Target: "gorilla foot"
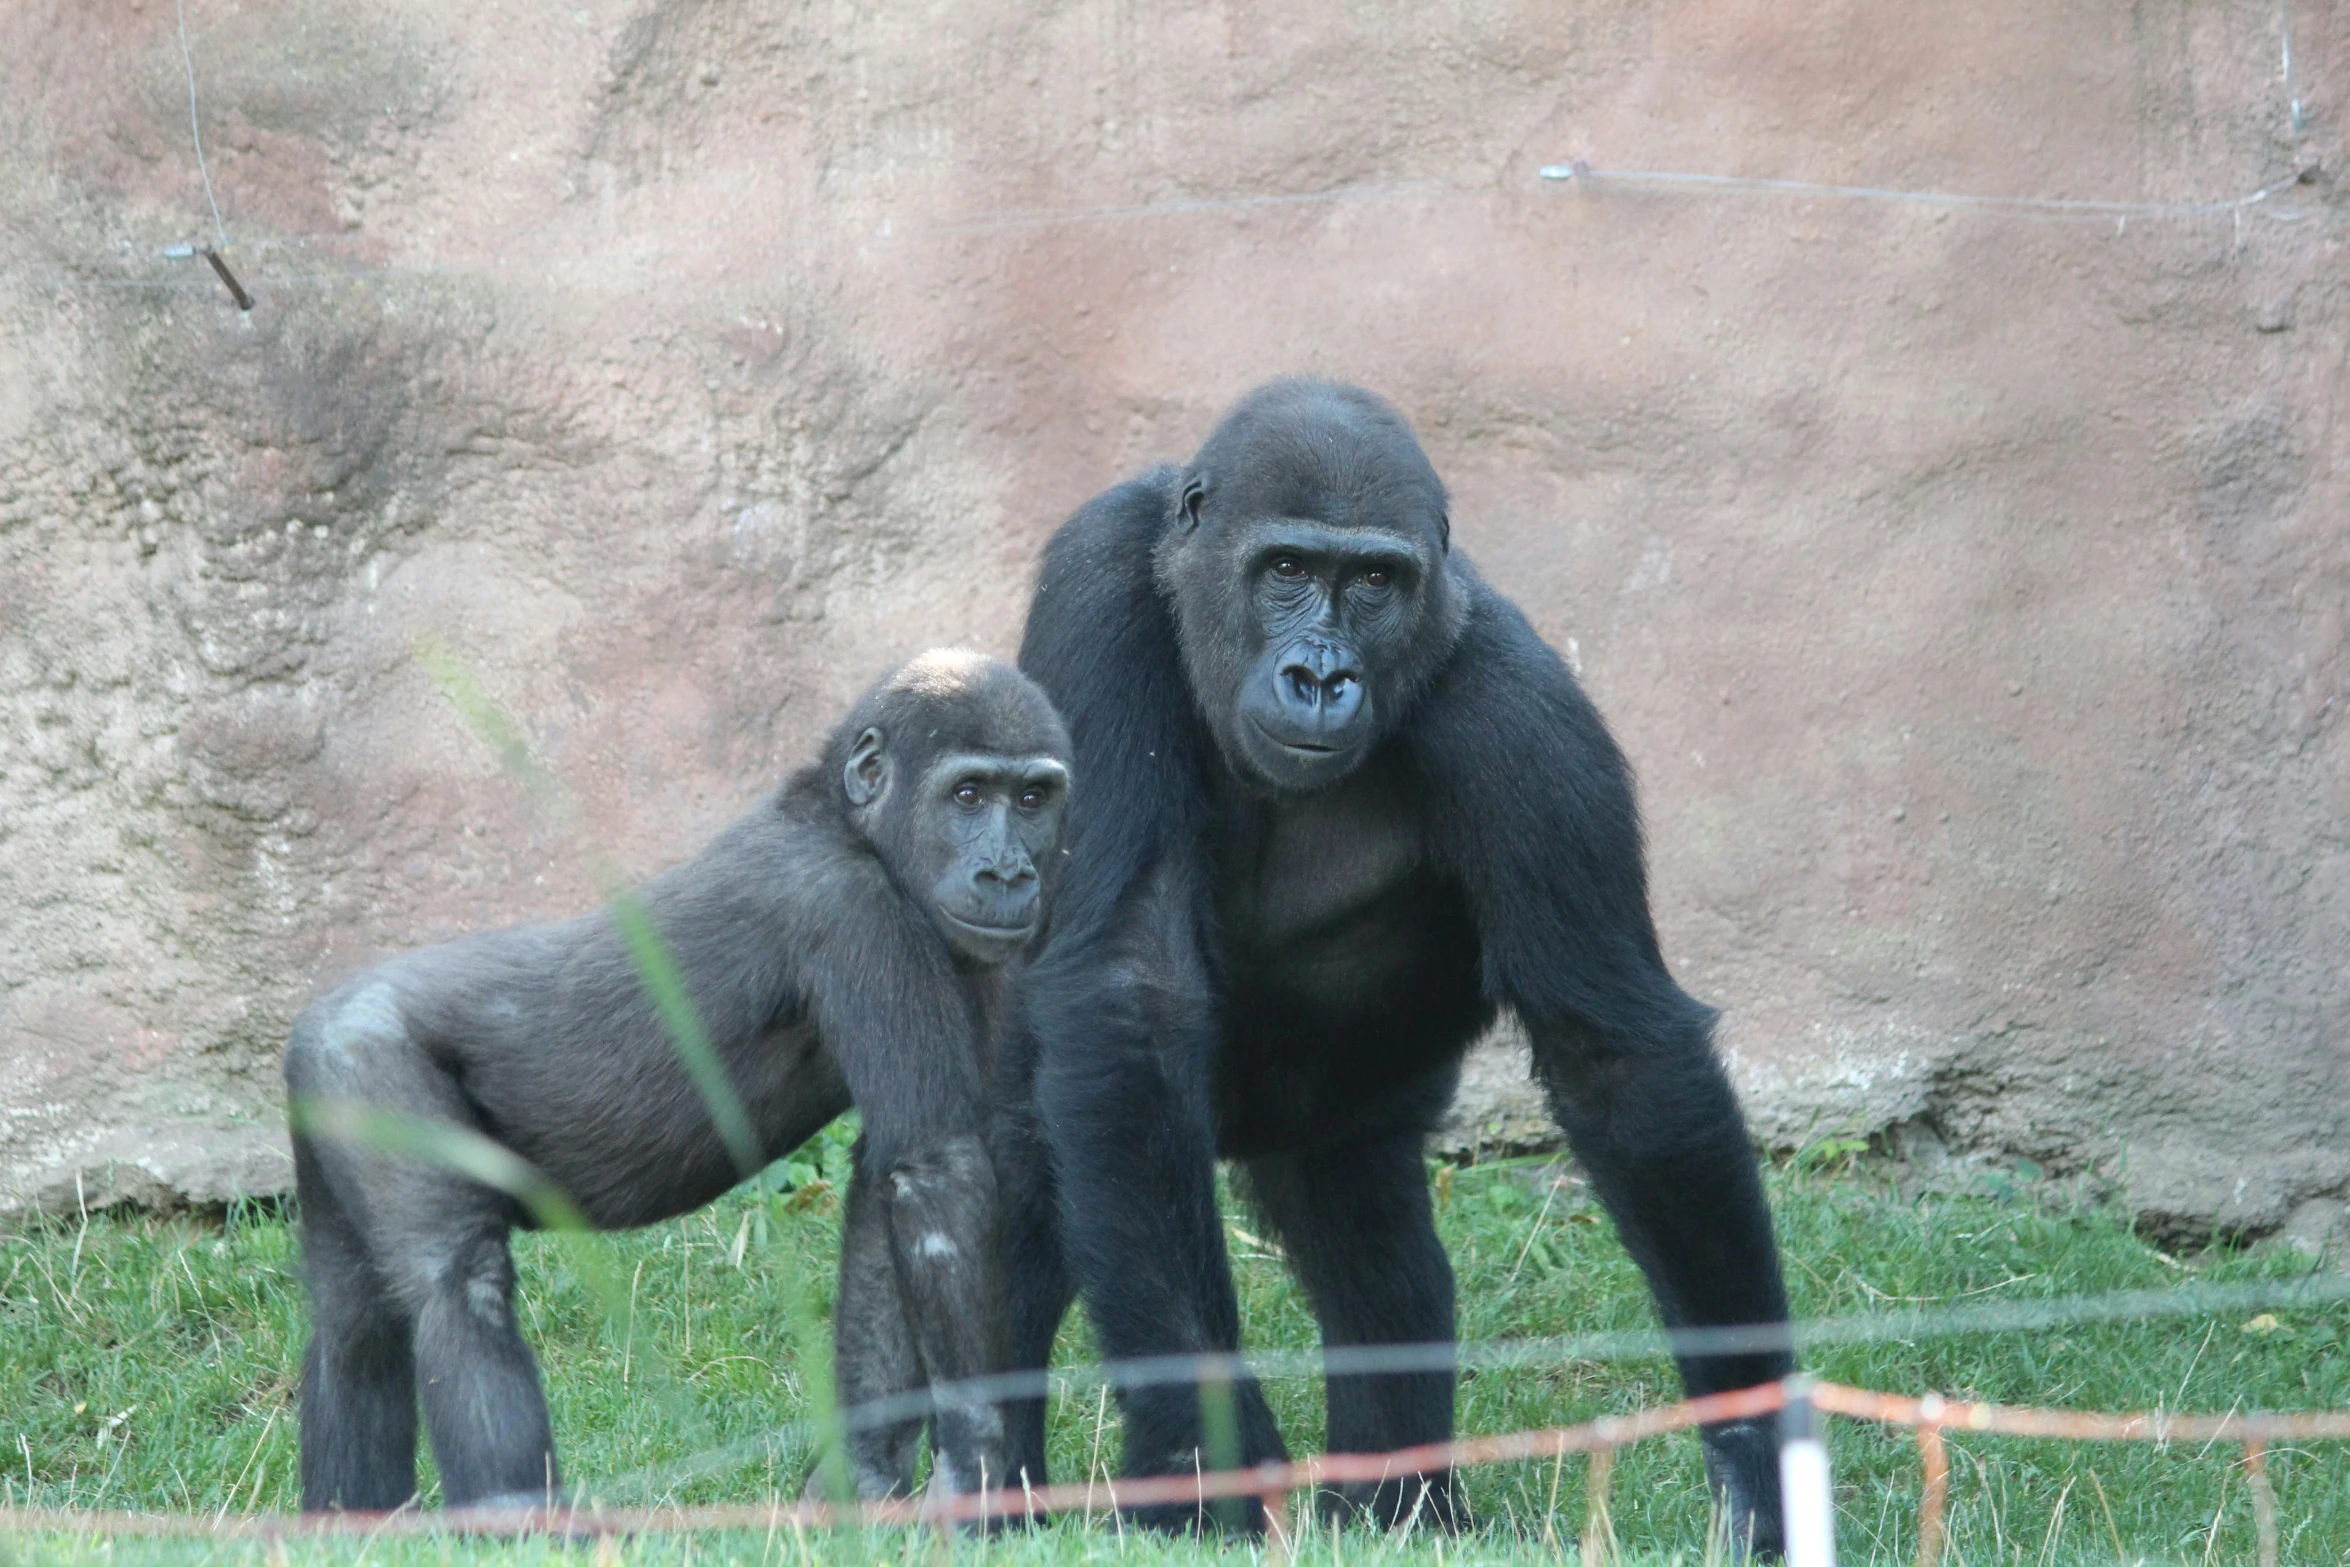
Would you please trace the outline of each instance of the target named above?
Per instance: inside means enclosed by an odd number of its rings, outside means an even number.
[[[569,1493],[559,1488],[552,1491],[541,1489],[517,1489],[487,1494],[466,1501],[445,1505],[444,1511],[469,1514],[538,1514],[520,1528],[523,1532],[576,1542],[590,1540],[603,1531],[589,1527],[575,1515]]]
[[[1754,1417],[1704,1428],[1703,1437],[1706,1466],[1722,1523],[1734,1552],[1756,1559],[1779,1559],[1784,1553],[1783,1520],[1775,1421],[1772,1417]]]
[[[1183,1535],[1217,1534],[1250,1538],[1262,1537],[1266,1529],[1265,1509],[1261,1496],[1211,1498],[1206,1501],[1121,1507],[1122,1514],[1134,1524],[1161,1533]]]
[[[1322,1487],[1314,1494],[1317,1513],[1325,1521],[1372,1523],[1386,1529],[1408,1531],[1425,1529],[1447,1534],[1459,1534],[1475,1527],[1469,1507],[1456,1491],[1450,1471],[1426,1475],[1409,1475],[1388,1481],[1351,1483]]]

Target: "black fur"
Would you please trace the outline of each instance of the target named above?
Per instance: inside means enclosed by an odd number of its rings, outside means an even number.
[[[1041,1366],[1072,1293],[1083,1293],[1104,1354],[1122,1357],[1235,1348],[1238,1309],[1214,1197],[1213,1164],[1225,1156],[1294,1264],[1332,1345],[1452,1339],[1454,1287],[1424,1190],[1423,1140],[1452,1097],[1463,1052],[1505,1006],[1523,1022],[1557,1118],[1673,1325],[1782,1322],[1787,1312],[1771,1228],[1739,1110],[1711,1045],[1712,1012],[1673,983],[1653,932],[1631,775],[1599,716],[1556,655],[1450,545],[1444,491],[1406,423],[1367,392],[1293,380],[1259,389],[1228,414],[1189,468],[1154,470],[1089,502],[1048,545],[1020,659],[1066,715],[1086,789],[1070,820],[1071,864],[1050,937],[1024,977],[1000,1125],[1016,1365]],[[1330,1378],[1329,1447],[1380,1451],[1449,1437],[1455,1378],[1447,1372]],[[1192,1388],[1136,1390],[1124,1400],[1129,1473],[1188,1473],[1202,1458],[1202,1409]],[[1744,1426],[1708,1432],[1708,1463],[1738,1529],[1767,1551],[1778,1544],[1777,1478],[1769,1443]],[[1450,1475],[1344,1488],[1335,1501],[1388,1520],[1460,1521]],[[1752,1385],[1784,1373],[1787,1356],[1682,1357],[1693,1393]],[[1283,1445],[1258,1388],[1238,1388],[1239,1462],[1276,1457]],[[1043,1477],[1042,1405],[1014,1406],[1013,1457],[1033,1482]]]
[[[1004,1361],[995,1182],[984,1133],[1004,962],[1035,934],[1059,869],[1070,743],[1047,699],[1011,667],[967,653],[930,653],[869,691],[809,765],[692,859],[644,884],[638,897],[676,967],[758,1146],[731,1151],[663,1026],[619,924],[605,911],[562,924],[500,931],[391,959],[344,983],[303,1012],[286,1053],[306,1273],[315,1324],[303,1374],[300,1455],[305,1509],[387,1510],[413,1495],[419,1395],[448,1504],[542,1504],[559,1492],[552,1438],[538,1373],[514,1317],[508,1234],[534,1217],[506,1193],[334,1123],[354,1110],[462,1128],[520,1155],[596,1227],[637,1226],[701,1206],[853,1105],[863,1112],[844,1239],[837,1336],[842,1396],[851,1403],[989,1372]],[[936,1484],[963,1491],[1006,1475],[1001,1419],[987,1405],[941,1399],[932,1407]],[[867,1496],[909,1489],[920,1418],[851,1436],[855,1484]]]

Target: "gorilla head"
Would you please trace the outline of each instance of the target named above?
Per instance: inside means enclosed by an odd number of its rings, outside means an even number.
[[[1406,422],[1392,407],[1363,390],[1315,380],[1282,380],[1259,388],[1231,409],[1181,476],[1176,513],[1154,557],[1157,580],[1176,610],[1183,656],[1203,716],[1235,770],[1283,793],[1313,792],[1348,774],[1407,711],[1458,640],[1466,605],[1450,556],[1445,491]]]
[[[1044,881],[1059,868],[1061,830],[1067,806],[1070,741],[1050,702],[1012,667],[962,650],[940,650],[917,657],[868,691],[836,731],[827,762],[841,782],[849,825],[873,844],[911,902],[927,910],[945,942],[962,960],[988,966],[1006,961],[1035,938],[1046,903]]]

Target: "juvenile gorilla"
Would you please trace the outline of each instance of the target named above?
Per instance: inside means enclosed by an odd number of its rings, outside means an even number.
[[[1787,1311],[1772,1231],[1739,1110],[1710,1043],[1713,1013],[1670,978],[1651,922],[1632,779],[1600,718],[1556,655],[1449,543],[1446,492],[1403,418],[1368,392],[1318,381],[1260,387],[1228,413],[1188,468],[1154,470],[1089,502],[1048,545],[1020,658],[1067,718],[1085,791],[1070,820],[1072,858],[1050,938],[1030,964],[1002,1079],[1010,1108],[1001,1149],[1016,1367],[1042,1366],[1073,1291],[1082,1291],[1105,1355],[1131,1357],[1233,1350],[1239,1324],[1212,1172],[1224,1156],[1287,1253],[1333,1346],[1453,1340],[1454,1280],[1433,1224],[1422,1162],[1425,1136],[1453,1097],[1463,1052],[1505,1006],[1524,1024],[1553,1112],[1672,1326],[1781,1323]],[[1329,1376],[1329,1449],[1371,1453],[1447,1439],[1453,1426],[1453,1373]],[[1708,1466],[1737,1531],[1767,1551],[1779,1542],[1778,1474],[1767,1428],[1741,1421],[1705,1433]],[[1203,1459],[1200,1399],[1182,1386],[1132,1389],[1123,1399],[1129,1472],[1187,1474]],[[1335,1501],[1385,1520],[1458,1521],[1450,1474],[1343,1487]],[[1787,1371],[1785,1353],[1681,1355],[1692,1394],[1755,1385]],[[1283,1449],[1259,1388],[1235,1389],[1240,1462],[1254,1465]],[[1044,1479],[1042,1404],[1014,1406],[1012,1458],[1031,1483]]]
[[[990,1372],[1004,1362],[995,1180],[986,1144],[987,1082],[1001,1002],[1001,967],[1041,931],[1060,860],[1070,744],[1048,700],[1011,667],[970,653],[927,653],[872,688],[827,740],[822,755],[695,857],[643,885],[638,900],[673,962],[757,1145],[751,1161],[730,1147],[659,1018],[624,932],[609,912],[473,937],[382,962],[313,1004],[297,1021],[286,1056],[305,1265],[315,1323],[302,1378],[300,1448],[304,1508],[392,1509],[414,1494],[418,1396],[449,1506],[543,1504],[559,1484],[540,1378],[515,1321],[509,1231],[533,1220],[517,1200],[427,1157],[401,1156],[367,1126],[442,1124],[487,1138],[528,1162],[597,1228],[639,1226],[703,1205],[855,1104],[863,1114],[844,1228],[836,1354],[844,1406]],[[935,1485],[964,1492],[1007,1475],[1000,1416],[987,1403],[937,1394],[930,1405]],[[910,1491],[922,1417],[852,1433],[849,1453],[861,1495]]]

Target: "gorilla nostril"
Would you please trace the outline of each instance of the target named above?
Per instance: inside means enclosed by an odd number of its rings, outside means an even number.
[[[1287,693],[1292,700],[1310,706],[1318,705],[1322,694],[1322,682],[1311,669],[1301,665],[1290,665],[1283,669],[1282,676],[1287,685]]]

